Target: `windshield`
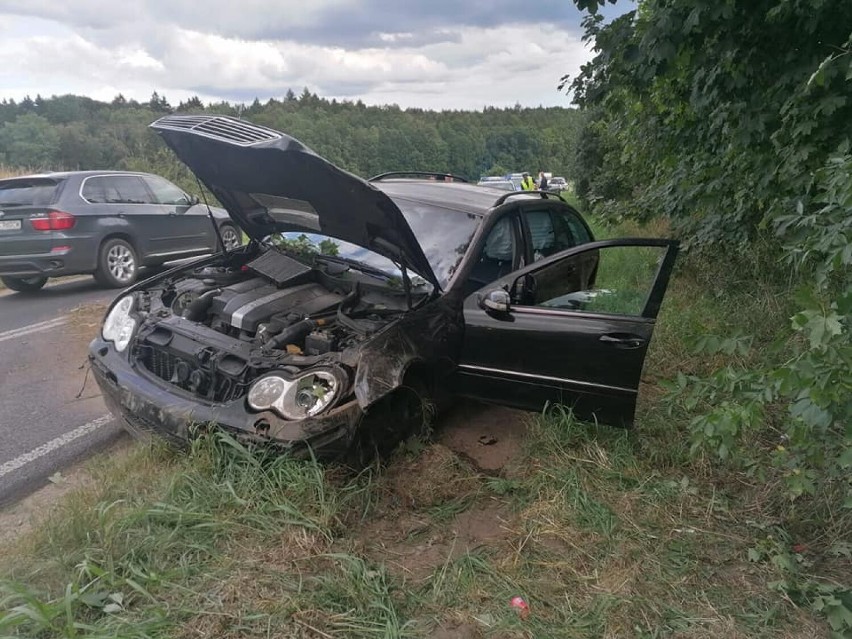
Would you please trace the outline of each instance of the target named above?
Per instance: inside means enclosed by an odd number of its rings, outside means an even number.
[[[31,206],[47,206],[53,202],[57,183],[51,180],[17,180],[8,182],[0,183],[0,206],[26,205]]]
[[[396,202],[411,228],[427,259],[442,289],[446,288],[467,249],[474,234],[481,222],[481,216],[428,204],[400,199],[395,199]]]
[[[401,271],[390,259],[359,246],[339,239],[316,233],[306,233],[298,231],[280,233],[271,236],[272,242],[298,257],[309,258],[316,256],[327,256],[331,258],[337,258],[362,264],[372,270],[380,271],[389,279],[401,279]],[[430,284],[415,274],[409,273],[413,286],[431,288]]]
[[[421,247],[442,289],[446,288],[481,221],[480,216],[420,203],[397,200],[398,204]],[[391,260],[360,246],[320,234],[296,231],[277,234],[278,244],[283,244],[287,250],[297,254],[309,255],[314,254],[334,256],[356,261],[383,272],[392,278],[401,278],[401,272]],[[413,285],[427,288],[431,286],[425,280],[409,272]]]

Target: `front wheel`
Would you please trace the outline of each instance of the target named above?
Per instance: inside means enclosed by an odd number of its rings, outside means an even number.
[[[136,280],[138,269],[138,259],[134,248],[127,242],[118,238],[114,238],[105,242],[101,247],[98,260],[98,267],[94,275],[95,279],[102,285],[111,288],[123,288],[129,286]]]
[[[14,291],[21,292],[34,292],[39,290],[47,283],[48,277],[37,276],[20,278],[18,277],[9,277],[5,276],[0,279],[6,287]]]
[[[239,247],[242,243],[241,235],[235,227],[227,223],[220,226],[220,234],[225,251],[230,251]]]
[[[431,430],[435,415],[435,407],[431,393],[427,385],[418,380],[409,380],[405,385],[398,388],[371,408],[364,417],[346,460],[347,465],[357,468],[365,466],[376,454],[381,458],[386,457],[402,442],[411,437],[428,438],[431,434]]]

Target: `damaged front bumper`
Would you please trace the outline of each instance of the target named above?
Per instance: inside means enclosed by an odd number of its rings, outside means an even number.
[[[243,398],[224,404],[211,404],[176,393],[150,378],[136,368],[108,342],[96,337],[90,345],[89,356],[92,372],[102,392],[105,403],[112,414],[121,420],[128,431],[141,438],[153,433],[175,442],[184,442],[190,439],[192,427],[210,428],[215,427],[224,429],[244,441],[273,444],[294,455],[303,456],[310,454],[322,459],[334,459],[343,456],[352,446],[364,413],[355,399],[340,405],[319,416],[298,421],[283,420],[271,411],[257,413],[247,410]]]

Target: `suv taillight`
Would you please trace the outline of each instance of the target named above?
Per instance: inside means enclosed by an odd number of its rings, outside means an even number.
[[[38,231],[58,231],[71,229],[75,225],[76,219],[72,214],[61,211],[49,211],[45,217],[34,217],[30,219],[31,224],[34,229]]]

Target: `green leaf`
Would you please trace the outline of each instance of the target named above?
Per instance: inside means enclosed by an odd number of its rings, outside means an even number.
[[[834,631],[852,630],[852,611],[838,601],[838,605],[834,605],[829,607],[825,610],[825,614],[828,621]]]

